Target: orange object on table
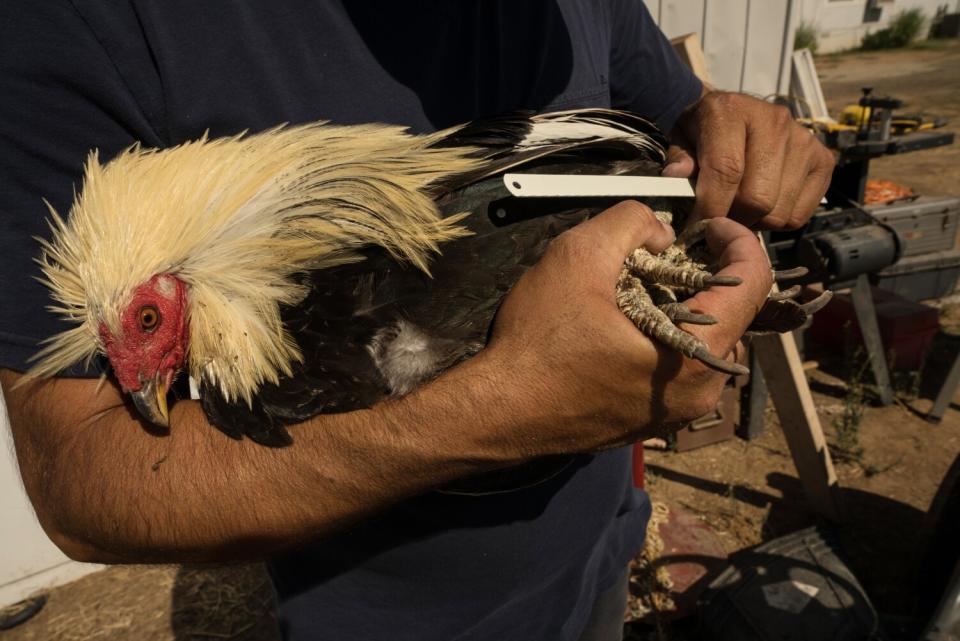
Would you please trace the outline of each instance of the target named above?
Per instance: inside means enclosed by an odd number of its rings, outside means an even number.
[[[866,185],[864,197],[864,204],[880,204],[906,197],[913,196],[914,192],[908,187],[886,180],[881,180],[869,179]]]

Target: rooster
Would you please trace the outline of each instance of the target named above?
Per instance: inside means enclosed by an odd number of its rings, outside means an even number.
[[[160,151],[134,146],[103,165],[94,151],[86,163],[83,187],[66,220],[50,207],[52,239],[43,241],[39,261],[57,313],[77,325],[49,339],[30,374],[44,377],[105,354],[119,383],[148,421],[167,425],[167,392],[183,371],[195,381],[209,421],[230,436],[275,446],[291,442],[284,426],[316,414],[366,408],[385,397],[404,394],[481,349],[500,300],[526,269],[539,259],[551,239],[604,207],[557,202],[551,211],[503,225],[486,205],[503,189],[500,177],[507,170],[656,175],[665,160],[665,140],[651,123],[630,113],[594,109],[538,115],[511,114],[421,136],[390,125],[337,126],[325,123],[278,127],[261,133],[211,140],[205,137]],[[618,299],[632,320],[651,335],[717,368],[739,374],[742,370],[710,355],[702,344],[671,343],[661,327],[680,333],[672,322],[714,322],[684,309],[681,303],[620,295]],[[642,288],[635,270],[621,279],[621,285]],[[737,283],[712,281],[705,271],[699,287]]]

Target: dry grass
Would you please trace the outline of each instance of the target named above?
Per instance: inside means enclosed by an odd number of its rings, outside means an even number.
[[[260,565],[239,565],[225,567],[117,566],[88,576],[50,592],[49,601],[37,616],[21,626],[0,634],[3,641],[204,641],[219,640],[242,641],[276,641],[279,637],[272,609],[273,597],[267,576]]]

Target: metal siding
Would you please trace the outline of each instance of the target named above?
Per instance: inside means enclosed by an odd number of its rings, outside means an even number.
[[[670,38],[692,33],[698,33],[715,87],[720,89],[749,92],[763,96],[785,91],[789,84],[790,57],[793,35],[802,7],[797,7],[794,0],[644,0],[663,31]]]
[[[702,40],[705,44],[705,53],[715,87],[721,89],[739,91],[746,45],[746,35],[747,13],[750,0],[714,0],[706,4],[706,13],[704,23],[705,33],[702,34]],[[766,52],[766,56],[771,56],[771,52]],[[775,58],[779,63],[779,55]]]
[[[669,38],[692,33],[699,33],[702,29],[704,18],[704,12],[705,0],[663,0],[661,7],[660,27]]]
[[[660,22],[660,8],[663,0],[643,0],[653,18],[659,26]]]
[[[763,97],[776,92],[780,73],[781,52],[784,42],[784,27],[787,22],[787,3],[761,0],[752,0],[749,4],[749,18],[747,26],[745,57],[742,68],[742,78],[739,90]]]

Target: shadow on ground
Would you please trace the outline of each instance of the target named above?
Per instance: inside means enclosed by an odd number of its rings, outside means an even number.
[[[228,639],[232,641],[279,641],[280,637],[274,610],[274,595],[269,579],[262,564],[222,566],[183,566],[178,569],[173,583],[170,622],[175,641],[196,641],[214,639]]]
[[[854,488],[841,488],[840,493],[842,521],[832,525],[841,545],[843,558],[870,598],[891,638],[909,638],[921,623],[913,618],[920,582],[919,569],[931,538],[928,518],[924,512],[904,503]],[[801,484],[796,477],[777,472],[766,475],[768,492],[747,487],[716,482],[654,464],[648,464],[648,471],[664,479],[692,487],[726,501],[731,499],[760,508],[769,506],[768,516],[762,527],[762,540],[769,541],[823,521],[809,510]],[[628,626],[628,639],[661,638],[675,640],[700,637],[695,620],[672,623],[664,636],[658,637],[643,625]],[[694,589],[706,586],[720,573],[722,567],[700,581]]]

